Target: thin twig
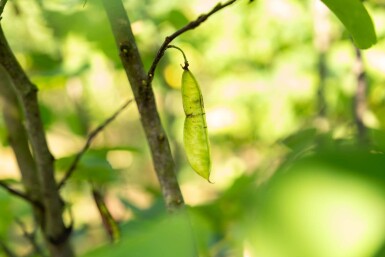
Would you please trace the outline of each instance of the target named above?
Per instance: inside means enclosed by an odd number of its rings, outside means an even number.
[[[358,141],[361,143],[365,143],[367,136],[367,129],[364,123],[363,117],[366,110],[366,98],[368,85],[365,72],[363,61],[360,49],[355,46],[356,58],[356,63],[355,72],[357,83],[357,87],[355,96],[354,101],[354,117],[358,132]]]
[[[111,213],[106,204],[104,198],[103,193],[93,185],[92,186],[92,193],[94,201],[97,207],[99,212],[105,229],[111,241],[112,242],[116,242],[119,240],[120,236],[120,232],[119,227],[117,222],[111,214]]]
[[[163,56],[166,50],[168,45],[177,37],[186,32],[194,29],[209,18],[210,16],[224,8],[232,4],[238,0],[231,0],[221,4],[223,3],[218,3],[211,11],[205,14],[200,15],[196,20],[190,22],[183,27],[167,37],[165,39],[157,53],[157,54],[149,70],[147,77],[147,83],[148,85],[152,82],[156,68],[159,62]]]
[[[5,243],[3,243],[0,239],[0,247],[3,251],[5,254],[5,256],[10,257],[16,257],[18,256],[6,246]]]
[[[31,233],[27,231],[26,225],[19,219],[16,218],[16,222],[19,226],[21,228],[23,235],[29,242],[32,245],[34,253],[38,254],[40,256],[44,257],[46,256],[43,251],[39,245],[36,240],[35,231],[31,232]]]
[[[90,133],[85,144],[81,150],[78,153],[64,176],[58,185],[59,190],[71,176],[75,170],[81,158],[89,148],[94,138],[108,125],[126,108],[129,104],[133,102],[133,99],[130,99],[125,103],[111,116]]]
[[[325,91],[326,81],[328,70],[327,72],[326,56],[325,52],[321,51],[320,52],[318,56],[318,72],[319,80],[317,92],[318,117],[325,118],[327,110],[325,95]]]
[[[184,60],[184,65],[182,67],[183,69],[187,69],[189,65],[188,60],[187,62],[187,58],[183,50],[180,48],[174,45],[169,45],[168,44],[167,49],[169,48],[173,48],[178,50],[182,53]]]
[[[23,199],[37,206],[42,207],[41,203],[39,203],[33,200],[27,195],[26,194],[15,189],[10,187],[8,184],[3,181],[0,181],[0,187],[4,188],[6,190],[11,194]]]

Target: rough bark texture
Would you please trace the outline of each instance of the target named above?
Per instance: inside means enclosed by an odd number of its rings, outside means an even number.
[[[43,206],[43,222],[41,225],[51,255],[57,257],[70,257],[74,256],[73,251],[69,243],[69,230],[65,225],[62,218],[63,204],[59,194],[54,176],[54,159],[48,148],[42,121],[39,110],[37,95],[37,90],[36,86],[32,84],[26,75],[10,49],[5,38],[2,28],[0,27],[0,63],[8,73],[11,79],[25,117],[26,130],[36,164],[39,182],[41,187],[41,195]]]
[[[151,84],[147,83],[147,76],[131,29],[131,25],[123,6],[121,0],[102,0],[105,9],[110,23],[115,40],[120,51],[121,60],[132,88],[141,118],[142,125],[151,150],[154,166],[163,194],[166,204],[167,209],[172,212],[181,208],[184,206],[183,198],[176,178],[174,162],[172,157],[168,139],[161,124],[157,109],[153,91],[151,87]]]
[[[34,203],[33,206],[34,214],[37,221],[40,224],[42,220],[42,216],[41,189],[35,163],[29,148],[27,133],[23,124],[23,119],[21,109],[11,80],[3,66],[0,64],[0,96],[3,115],[8,134],[8,139],[14,153],[19,168],[21,173],[22,182],[24,186],[26,194],[30,200]]]

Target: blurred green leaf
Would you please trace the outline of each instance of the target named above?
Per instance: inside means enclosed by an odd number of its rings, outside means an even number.
[[[144,224],[135,231],[127,231],[126,233],[117,244],[105,246],[83,255],[83,257],[100,257],[104,256],[117,257],[125,256],[142,257],[165,257],[163,256],[172,257],[191,257],[195,256],[193,238],[190,229],[190,224],[187,218],[184,214],[179,214],[175,215],[171,215],[165,218],[156,221],[151,224]]]
[[[370,134],[370,138],[374,146],[378,148],[380,150],[385,151],[385,131],[373,129],[369,129]]]
[[[57,117],[57,115],[53,113],[51,109],[46,105],[42,103],[39,106],[39,108],[41,116],[44,126],[44,127],[48,129],[59,117]]]
[[[80,161],[77,170],[78,171],[74,174],[74,178],[91,180],[97,182],[109,182],[116,179],[116,170],[113,169],[108,161],[102,156],[91,152],[84,155]]]
[[[82,181],[87,180],[102,184],[112,182],[117,180],[119,176],[119,170],[113,169],[111,165],[107,159],[107,153],[114,150],[134,152],[139,152],[138,148],[126,146],[118,146],[116,147],[109,147],[94,149],[89,149],[81,158],[73,175],[73,179]],[[74,161],[76,155],[65,156],[67,157],[58,158],[55,162],[55,167],[60,171],[66,171]]]
[[[174,9],[170,11],[171,12],[167,14],[167,20],[172,23],[172,24],[174,27],[179,29],[182,26],[188,23],[189,21],[182,11],[181,11],[177,9]]]
[[[9,193],[4,190],[0,188],[0,205],[1,209],[0,230],[0,234],[1,238],[4,238],[7,234],[8,230],[12,223],[14,217],[13,216],[13,212],[11,207],[12,197]]]
[[[281,141],[284,145],[290,148],[290,149],[298,151],[308,147],[314,144],[315,138],[317,132],[316,129],[312,128],[308,128],[308,129],[301,130],[290,135]]]
[[[144,209],[138,208],[135,204],[128,200],[124,198],[120,198],[121,203],[128,209],[131,210],[135,218],[139,220],[150,220],[155,218],[165,211],[165,207],[163,199],[159,196],[158,196],[152,205],[148,208]]]
[[[91,181],[103,184],[108,183],[114,181],[118,178],[118,171],[112,168],[110,164],[102,154],[91,152],[86,152],[82,157],[79,162],[75,171],[73,174],[72,179],[80,181]],[[62,170],[67,170],[72,163],[75,158],[74,156],[70,156],[57,159],[55,163],[57,169]]]
[[[115,43],[111,34],[110,27],[104,18],[105,15],[99,3],[95,2],[92,4],[88,4],[86,8],[81,9],[71,12],[65,12],[54,10],[45,10],[45,16],[50,25],[55,28],[55,36],[61,40],[65,39],[70,35],[75,35],[81,38],[87,39],[90,44],[108,56],[108,58],[118,65],[119,61],[119,58]]]
[[[31,60],[34,70],[32,71],[36,74],[37,73],[40,75],[51,76],[60,74],[64,71],[61,68],[62,62],[61,58],[58,57],[56,58],[50,55],[45,53],[35,52],[31,52],[30,55]]]
[[[71,131],[72,132],[77,135],[84,136],[86,136],[87,124],[89,118],[87,114],[71,112],[67,112],[69,113],[66,113],[65,118],[66,124]]]
[[[5,122],[4,124],[3,119],[0,115],[0,142],[2,146],[7,146],[9,142],[8,141],[8,133],[5,126]]]
[[[380,248],[385,238],[383,231],[385,224],[383,220],[385,199],[384,195],[385,175],[385,154],[375,154],[353,147],[342,147],[338,150],[324,150],[295,162],[283,172],[277,172],[270,181],[256,192],[258,197],[248,215],[248,229],[247,240],[250,244],[249,250],[257,256],[293,257],[300,256],[370,256]]]
[[[364,6],[360,0],[322,0],[327,7],[338,17],[345,27],[350,33],[352,37],[358,48],[365,49],[370,47],[377,42],[376,34],[372,20],[370,16]]]

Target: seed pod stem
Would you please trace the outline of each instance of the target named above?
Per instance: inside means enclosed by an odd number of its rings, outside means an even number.
[[[178,50],[182,53],[184,60],[184,65],[181,67],[185,70],[188,70],[189,63],[188,62],[185,54],[184,51],[180,48],[174,45],[168,45],[167,48],[173,48]]]

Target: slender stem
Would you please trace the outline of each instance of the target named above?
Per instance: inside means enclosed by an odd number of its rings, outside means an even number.
[[[358,141],[361,143],[365,143],[367,139],[367,129],[364,123],[363,117],[366,110],[366,100],[367,90],[368,86],[361,52],[356,46],[355,48],[356,58],[355,69],[354,74],[355,72],[357,82],[357,86],[356,93],[354,99],[354,111],[353,109],[355,121],[358,133]]]
[[[313,25],[314,33],[314,46],[318,53],[318,66],[317,64],[318,72],[318,77],[319,79],[317,93],[317,108],[318,112],[317,115],[319,118],[326,118],[327,114],[327,103],[325,98],[326,82],[329,73],[326,60],[326,55],[328,51],[331,41],[331,36],[330,29],[327,23],[328,10],[323,6],[321,2],[315,2],[313,6],[313,13],[314,21]]]
[[[52,256],[63,257],[71,257],[75,255],[69,242],[69,235],[70,230],[65,226],[62,215],[63,209],[63,203],[58,190],[54,175],[54,159],[48,148],[43,124],[40,113],[37,94],[37,88],[29,79],[15,57],[8,44],[5,38],[1,25],[0,26],[0,63],[8,73],[12,81],[25,116],[26,130],[36,164],[38,175],[42,190],[41,194],[44,207],[44,224],[41,225],[47,244]]]
[[[221,4],[223,3],[218,3],[212,10],[205,14],[200,15],[196,20],[190,22],[169,36],[167,36],[159,49],[155,58],[148,72],[147,79],[147,84],[150,84],[152,82],[156,68],[159,62],[163,56],[169,44],[176,38],[186,32],[194,29],[209,18],[212,15],[224,8],[232,4],[238,0],[231,0]]]
[[[35,236],[36,231],[28,232],[27,229],[25,225],[20,219],[16,219],[16,223],[18,224],[22,231],[23,235],[29,242],[32,246],[33,248],[34,254],[38,254],[40,256],[45,257],[45,255],[43,251],[36,240],[36,234]]]
[[[122,105],[118,110],[95,129],[90,133],[85,144],[81,150],[78,153],[64,176],[58,185],[59,190],[71,176],[75,170],[81,158],[89,148],[95,137],[109,125],[112,121],[116,119],[116,118],[129,104],[133,102],[133,99],[130,99]]]
[[[188,69],[189,64],[187,60],[186,56],[183,50],[180,48],[174,45],[168,45],[167,48],[174,48],[178,50],[182,53],[184,60],[184,66],[181,67],[184,69]]]
[[[3,251],[5,255],[5,256],[10,257],[17,257],[17,255],[7,246],[0,240],[0,247]]]
[[[32,199],[26,194],[15,189],[6,184],[5,182],[1,181],[0,182],[0,187],[1,187],[6,190],[11,194],[20,198],[27,201],[27,202],[31,203],[36,206],[40,208],[41,209],[43,208],[40,202],[38,202]]]
[[[317,92],[317,98],[318,116],[324,118],[326,115],[327,110],[326,109],[325,91],[327,74],[327,70],[325,54],[324,52],[320,52],[318,56],[318,70],[319,80]]]
[[[172,212],[184,207],[184,203],[175,172],[175,167],[170,148],[169,142],[160,120],[156,105],[154,94],[150,83],[147,83],[147,76],[131,29],[131,25],[121,0],[102,0],[105,10],[107,14],[116,43],[120,51],[120,55],[122,63],[134,94],[141,118],[141,122],[150,148],[154,166],[166,204],[168,211]]]
[[[102,222],[107,233],[111,241],[112,242],[116,242],[119,240],[120,236],[120,231],[118,225],[116,221],[113,217],[105,202],[103,193],[99,190],[93,185],[92,188],[92,193],[94,201],[97,207],[102,220]]]

